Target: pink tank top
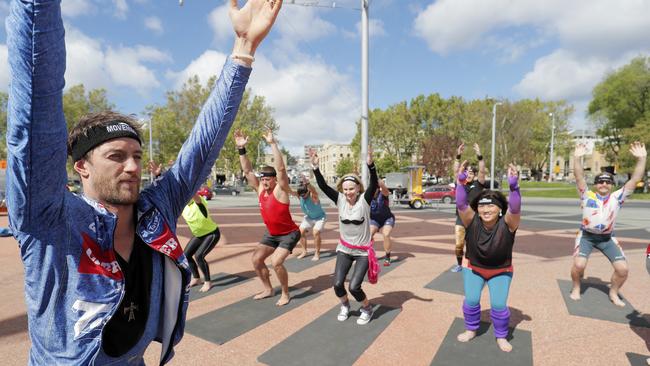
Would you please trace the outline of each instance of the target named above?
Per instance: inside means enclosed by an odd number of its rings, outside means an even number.
[[[279,202],[272,193],[268,195],[263,191],[258,195],[261,215],[270,235],[276,236],[285,235],[294,231],[298,230],[298,228],[291,216],[288,203],[286,204]]]

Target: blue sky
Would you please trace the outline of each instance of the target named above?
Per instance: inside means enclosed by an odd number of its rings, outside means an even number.
[[[422,94],[439,93],[446,97],[456,95],[469,99],[489,97],[516,99],[538,97],[545,100],[566,99],[577,108],[571,119],[572,127],[580,128],[586,125],[584,114],[594,86],[609,72],[627,63],[632,57],[650,54],[650,0],[573,0],[569,2],[557,0],[369,0],[371,24],[370,59],[370,108],[381,108]],[[147,105],[164,102],[164,92],[180,87],[188,76],[196,74],[203,80],[219,72],[233,41],[226,1],[186,0],[181,8],[176,0],[62,0],[68,50],[67,87],[83,82],[88,88],[107,88],[110,99],[121,112],[141,114]],[[280,126],[279,140],[294,152],[299,152],[303,144],[350,141],[354,133],[354,123],[360,114],[360,0],[292,0],[287,0],[272,32],[258,50],[249,86],[255,94],[263,95],[275,110],[274,115]],[[7,91],[8,68],[4,61],[0,66],[0,90]],[[7,50],[4,28],[0,31],[0,57],[6,59]],[[8,11],[9,0],[0,0],[0,17],[4,18]]]

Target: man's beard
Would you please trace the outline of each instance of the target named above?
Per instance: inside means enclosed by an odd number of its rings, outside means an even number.
[[[113,184],[109,177],[97,177],[94,187],[100,201],[110,204],[123,206],[124,205],[132,205],[136,203],[139,197],[139,182],[137,185],[135,192],[119,189],[120,183]]]

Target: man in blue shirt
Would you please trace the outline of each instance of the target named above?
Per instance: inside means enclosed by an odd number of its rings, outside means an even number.
[[[141,134],[133,117],[109,111],[83,117],[68,135],[63,112],[62,97],[66,56],[60,0],[14,0],[6,23],[11,83],[9,94],[7,139],[8,153],[7,197],[10,225],[19,245],[25,269],[25,290],[31,346],[29,365],[84,365],[95,364],[144,365],[143,354],[153,340],[162,342],[160,365],[173,357],[173,348],[183,336],[190,276],[186,258],[174,233],[177,219],[186,203],[206,178],[218,155],[236,115],[250,73],[255,51],[274,23],[283,1],[249,0],[240,10],[237,0],[230,0],[230,15],[236,36],[232,54],[227,60],[213,92],[206,102],[192,132],[183,146],[174,165],[149,187],[140,193],[142,162]],[[66,159],[71,154],[75,171],[79,174],[84,193],[78,196],[67,190]]]

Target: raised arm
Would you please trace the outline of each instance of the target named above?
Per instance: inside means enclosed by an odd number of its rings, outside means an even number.
[[[251,70],[250,66],[253,61],[256,49],[271,29],[282,4],[282,0],[267,1],[263,0],[248,0],[243,7],[239,9],[237,0],[231,0],[229,13],[234,31],[236,35],[232,54],[228,57],[214,88],[202,109],[191,133],[182,148],[174,165],[152,189],[142,193],[154,195],[155,200],[166,202],[173,209],[165,212],[171,223],[179,216],[186,203],[208,176],[228,135],[237,113]]]
[[[587,184],[585,180],[583,167],[582,164],[582,157],[587,153],[586,145],[582,143],[578,143],[574,151],[574,165],[573,163],[574,171],[574,175],[576,182],[577,189],[580,192],[581,198],[583,193],[587,190]]]
[[[59,223],[66,187],[67,132],[62,103],[62,94],[66,64],[63,23],[61,18],[60,1],[11,1],[9,15],[6,20],[7,43],[10,79],[6,137],[7,147],[7,169],[6,180],[9,221],[14,233],[44,231]]]
[[[469,206],[468,197],[467,193],[464,187],[467,177],[466,167],[469,163],[465,160],[462,164],[459,164],[456,173],[457,180],[456,181],[456,187],[455,191],[456,199],[456,204],[459,216],[460,217],[464,227],[468,227],[474,217],[475,213]]]
[[[629,181],[624,186],[626,191],[630,192],[634,192],[637,182],[641,180],[645,173],[646,162],[647,156],[647,152],[644,144],[639,141],[632,143],[629,151],[637,160],[633,173]]]
[[[456,153],[457,153],[455,159],[454,158],[453,169],[454,175],[456,174],[459,168],[461,161],[462,154],[464,150],[464,143],[461,143],[458,147]]]
[[[389,190],[382,179],[379,179],[378,181],[378,185],[383,196],[388,196],[390,195],[390,191]]]
[[[369,203],[373,200],[374,194],[378,187],[378,178],[372,154],[372,149],[368,146],[367,159],[367,163],[370,177],[369,182],[367,189],[364,194],[364,199]]]
[[[252,165],[246,154],[246,150],[245,147],[248,141],[248,137],[243,134],[241,130],[234,131],[234,138],[239,154],[240,163],[243,171],[243,173],[247,180],[249,186],[257,192],[259,187],[259,182],[252,168]]]
[[[286,192],[290,191],[289,181],[281,150],[278,146],[277,142],[274,137],[272,130],[268,129],[267,130],[264,136],[267,142],[271,147],[274,159],[274,167],[276,171],[277,184],[280,189]]]
[[[310,152],[310,159],[313,170],[313,172],[320,190],[324,192],[326,196],[332,200],[336,205],[338,201],[338,192],[327,184],[319,169],[319,158],[315,150],[311,148]]]
[[[510,194],[508,198],[508,209],[504,218],[504,219],[510,230],[512,232],[516,231],[520,223],[521,215],[521,197],[518,184],[519,178],[518,172],[514,164],[509,164],[508,175],[508,181],[510,190]]]
[[[307,183],[307,189],[309,190],[311,198],[313,203],[317,204],[320,202],[319,197],[319,195],[317,191],[313,185],[309,183]]]
[[[476,142],[473,147],[477,157],[478,163],[478,175],[477,179],[481,185],[485,185],[486,170],[485,166],[485,162],[481,153],[479,145]],[[495,179],[493,173],[493,178],[491,179]]]

